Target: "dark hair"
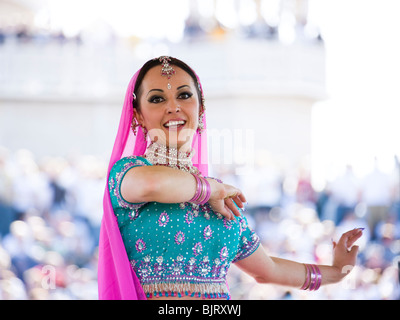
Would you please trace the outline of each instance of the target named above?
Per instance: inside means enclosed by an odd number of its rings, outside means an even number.
[[[149,70],[156,66],[160,66],[161,62],[159,58],[155,58],[146,62],[142,67],[138,75],[135,85],[134,92],[137,98],[133,102],[133,108],[138,108],[138,102],[140,94],[140,89],[143,79]],[[195,84],[198,97],[201,107],[203,103],[202,97],[203,99],[202,94],[199,82],[196,75],[192,69],[184,62],[176,58],[168,57],[170,59],[169,64],[180,68],[189,74],[192,78]]]

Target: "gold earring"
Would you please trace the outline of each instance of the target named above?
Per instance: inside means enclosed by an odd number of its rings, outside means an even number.
[[[148,132],[146,128],[144,126],[140,125],[141,129],[143,133],[144,139],[144,141],[147,141],[147,132]]]
[[[131,127],[134,134],[136,136],[137,131],[136,131],[138,126],[140,125],[137,123],[135,117],[132,121]]]
[[[199,114],[199,122],[197,132],[200,136],[203,130],[204,130],[204,126],[203,119],[205,110],[204,101],[203,99],[203,104],[201,106]]]

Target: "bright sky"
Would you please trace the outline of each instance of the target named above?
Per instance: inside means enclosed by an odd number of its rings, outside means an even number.
[[[400,80],[400,43],[398,34],[400,23],[397,14],[400,10],[400,1],[396,0],[321,0],[320,20],[326,47],[328,101],[319,103],[315,106],[313,114],[313,167],[315,184],[322,187],[324,179],[331,179],[341,172],[347,164],[352,165],[357,175],[362,176],[370,172],[376,157],[380,169],[388,173],[394,172],[394,155],[400,156],[400,98],[399,94]]]
[[[215,17],[224,25],[230,28],[236,28],[239,24],[246,25],[250,24],[256,20],[255,3],[250,0],[241,0],[237,1],[227,0],[144,0],[45,0],[45,5],[37,17],[36,22],[38,26],[44,26],[56,30],[63,30],[67,36],[74,36],[82,29],[86,29],[100,20],[107,22],[121,36],[136,36],[140,38],[162,38],[166,37],[170,40],[177,42],[181,40],[183,35],[184,22],[189,15],[191,5],[197,5],[198,11],[204,19],[211,18],[215,11]],[[262,0],[262,13],[272,23],[276,22],[279,6],[279,0]]]
[[[146,38],[151,37],[160,38],[165,36],[175,41],[181,38],[185,19],[189,13],[189,2],[180,0],[171,0],[167,1],[157,0],[148,0],[144,1],[132,0],[48,0],[37,20],[38,24],[46,24],[50,19],[50,27],[55,30],[62,29],[68,37],[75,35],[82,29],[90,28],[101,20],[109,24],[116,32],[120,36],[134,36]]]

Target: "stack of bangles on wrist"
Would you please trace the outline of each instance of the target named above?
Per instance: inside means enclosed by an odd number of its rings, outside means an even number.
[[[320,270],[317,265],[311,264],[304,264],[306,269],[306,279],[301,289],[304,290],[314,291],[318,290],[321,284],[322,280],[322,276]]]
[[[196,180],[196,191],[193,197],[189,202],[200,205],[205,205],[203,204],[207,203],[210,198],[211,194],[211,188],[209,183],[205,178],[192,174]]]

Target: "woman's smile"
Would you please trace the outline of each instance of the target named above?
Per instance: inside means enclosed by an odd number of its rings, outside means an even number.
[[[169,120],[163,125],[164,127],[169,129],[170,130],[177,130],[181,129],[185,126],[186,122],[185,120],[181,119],[173,119]]]

